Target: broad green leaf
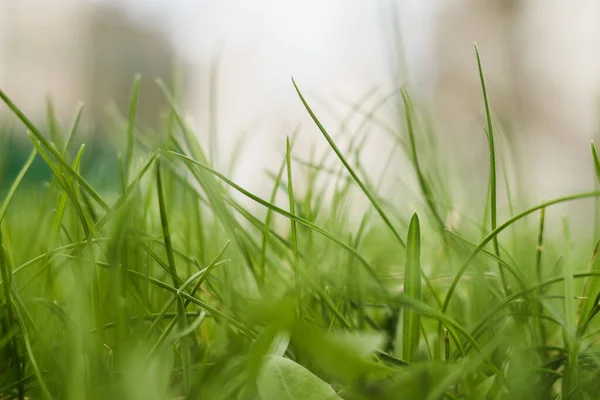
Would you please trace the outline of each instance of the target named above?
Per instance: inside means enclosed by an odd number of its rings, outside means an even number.
[[[269,356],[265,360],[257,379],[257,384],[259,395],[262,400],[332,400],[341,399],[335,392],[330,385],[320,379],[302,366],[286,358],[278,356]]]
[[[268,353],[277,356],[283,356],[287,349],[290,341],[290,337],[289,333],[285,332],[280,332],[275,335],[269,348]]]
[[[494,382],[495,376],[490,376],[479,384],[469,395],[466,400],[476,400],[485,399],[489,392]]]
[[[374,354],[383,348],[385,339],[383,334],[369,332],[345,331],[328,332],[308,326],[299,324],[293,329],[292,342],[296,348],[316,363],[320,369],[344,383],[356,383],[370,374],[383,372],[384,367],[375,361]]]

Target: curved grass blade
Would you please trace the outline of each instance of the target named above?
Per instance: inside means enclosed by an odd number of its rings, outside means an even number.
[[[469,255],[455,275],[454,279],[450,286],[442,307],[444,313],[447,309],[456,287],[464,273],[473,260],[494,237],[517,221],[536,211],[556,204],[589,198],[600,197],[600,192],[587,192],[578,194],[556,198],[539,205],[529,208],[504,222],[486,236]]]
[[[528,294],[537,292],[553,284],[562,283],[566,277],[563,276],[552,278],[528,288],[518,292],[515,292],[505,298],[499,303],[493,307],[475,324],[475,328],[471,332],[471,336],[476,337],[479,333],[479,332],[486,324],[490,320],[494,318],[505,308],[514,302],[518,298],[524,297]],[[600,276],[600,272],[592,271],[591,272],[577,273],[572,275],[573,279],[587,278],[591,276],[598,277]]]
[[[26,323],[19,308],[19,301],[13,297],[13,293],[15,293],[16,289],[13,278],[13,274],[10,270],[9,261],[4,246],[1,232],[0,235],[0,267],[3,280],[5,299],[7,306],[7,315],[10,319],[10,323],[17,322],[20,329],[21,337],[25,345],[26,351],[32,368],[45,398],[52,399],[52,397],[39,368],[31,343],[27,329]],[[15,341],[14,346],[15,355],[18,357],[18,349]],[[19,387],[20,397],[22,397],[23,388]],[[22,372],[18,366],[19,370],[18,377],[21,378]],[[16,359],[17,364],[22,365],[18,358]]]
[[[584,335],[587,328],[592,320],[600,311],[600,305],[599,307],[600,299],[600,293],[598,293],[591,308],[590,309],[589,313],[585,320],[581,325],[578,330],[578,336],[580,337]]]
[[[333,140],[314,113],[304,98],[293,78],[292,79],[293,85],[304,106],[319,129],[327,141],[347,170],[374,207],[391,231],[402,247],[406,247],[406,244],[394,227],[391,221],[383,210],[374,196],[358,176],[339,149]]]
[[[196,320],[192,323],[185,329],[178,332],[174,334],[173,339],[174,340],[179,339],[191,334],[192,333],[199,327],[204,320],[206,316],[206,311],[201,311]]]
[[[565,253],[564,257],[565,261],[563,268],[563,286],[564,300],[565,324],[563,328],[565,344],[567,349],[568,358],[563,375],[563,393],[569,394],[568,398],[572,398],[571,393],[572,389],[577,386],[579,373],[578,368],[579,348],[576,333],[577,332],[574,282],[572,268],[573,261],[571,247],[571,235],[569,226],[565,217],[563,219],[563,226],[565,245]],[[579,398],[578,395],[573,398]]]
[[[480,252],[485,256],[492,260],[496,262],[509,272],[515,279],[519,285],[521,289],[526,289],[525,278],[521,275],[519,270],[514,268],[505,260],[498,257],[494,254],[484,249],[483,248]],[[478,246],[461,236],[447,229],[446,233],[451,237],[455,239],[460,241],[471,248],[475,248]]]
[[[590,306],[586,306],[586,300],[590,297],[591,293],[597,289],[597,282],[590,277],[585,279],[581,293],[581,297],[579,303],[577,313],[578,324],[578,328],[581,329],[584,322],[583,317],[584,313],[589,315],[597,305],[597,301]],[[598,270],[598,263],[599,259],[597,256],[600,249],[600,241],[597,241],[593,249],[592,254],[590,260],[588,264],[588,271]]]
[[[133,159],[134,145],[134,137],[136,120],[137,106],[138,108],[139,90],[141,77],[138,73],[134,78],[129,107],[127,131],[127,144],[125,164],[126,176],[126,183],[131,173]]]

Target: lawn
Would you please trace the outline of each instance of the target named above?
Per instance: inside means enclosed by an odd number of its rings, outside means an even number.
[[[411,169],[403,172],[416,182],[416,192],[387,199],[357,161],[361,140],[355,137],[343,149],[325,127],[295,81],[290,85],[330,148],[321,158],[294,153],[294,133],[289,136],[279,170],[263,177],[272,184],[272,193],[264,199],[246,190],[212,165],[203,145],[186,124],[168,87],[158,83],[171,105],[158,135],[136,126],[136,108],[139,101],[139,77],[133,83],[130,108],[117,124],[124,133],[107,155],[114,163],[109,184],[98,181],[98,171],[88,166],[95,149],[84,145],[78,134],[81,110],[69,128],[54,123],[42,132],[0,89],[0,97],[24,125],[17,131],[29,135],[28,155],[10,181],[3,181],[0,202],[0,399],[303,399],[595,399],[600,390],[600,355],[596,341],[600,326],[595,316],[600,309],[599,226],[591,239],[564,219],[558,224],[551,221],[554,204],[596,199],[600,193],[591,190],[523,207],[512,197],[498,140],[501,133],[495,124],[478,55],[482,89],[482,110],[487,118],[481,129],[489,144],[489,177],[481,209],[461,214],[451,206],[461,187],[444,164],[445,157],[406,90],[397,91],[404,125],[394,132],[398,151],[410,161]],[[352,206],[358,196],[370,205],[367,211],[357,215]],[[600,180],[600,164],[593,142],[590,156]],[[32,165],[44,165],[46,172],[31,180]],[[299,175],[304,189],[293,191]],[[378,123],[366,113],[365,124]]]

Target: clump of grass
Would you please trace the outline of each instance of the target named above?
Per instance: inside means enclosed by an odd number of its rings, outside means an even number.
[[[300,101],[341,163],[337,170],[293,152],[293,137],[287,141],[280,169],[272,175],[273,189],[268,200],[249,192],[211,165],[204,147],[186,124],[167,87],[159,83],[171,105],[161,135],[153,135],[136,126],[139,78],[134,83],[128,116],[122,120],[124,145],[116,150],[121,183],[112,190],[95,189],[80,167],[89,151],[84,145],[73,151],[82,109],[69,130],[59,126],[49,102],[51,135],[44,135],[1,90],[0,97],[27,128],[33,151],[12,183],[4,187],[0,211],[0,398],[137,399],[199,398],[222,399],[411,399],[596,398],[600,361],[597,343],[600,290],[597,252],[565,222],[563,230],[546,220],[555,204],[600,196],[596,190],[550,200],[507,216],[497,200],[495,130],[481,63],[477,54],[483,92],[490,157],[489,196],[484,220],[467,213],[458,225],[452,202],[452,189],[440,155],[427,151],[436,141],[406,91],[398,91],[406,126],[391,131],[412,166],[418,192],[393,202],[382,197],[358,161],[360,139],[353,139],[347,151],[338,146],[294,81]],[[42,159],[53,173],[46,185],[21,185],[35,159]],[[360,217],[350,215],[352,186],[373,208]],[[294,179],[306,169],[306,190],[295,190]],[[529,217],[539,219],[537,230],[528,229],[522,222]],[[365,124],[383,124],[371,113],[365,113]],[[276,217],[289,220],[281,230],[273,223]],[[599,172],[597,151],[593,143],[591,159]],[[255,207],[244,206],[235,191],[254,203]],[[327,194],[331,187],[337,188],[329,202]],[[514,227],[510,237],[501,234]]]

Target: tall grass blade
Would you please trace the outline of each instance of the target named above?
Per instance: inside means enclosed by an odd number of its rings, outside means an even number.
[[[295,207],[295,200],[293,186],[291,159],[291,149],[289,137],[286,137],[286,161],[287,169],[288,185],[287,183],[288,191],[289,205],[291,214],[296,214]],[[295,263],[295,269],[299,268],[298,267],[298,248],[296,226],[296,221],[290,219],[291,227],[291,240],[292,244]],[[295,278],[297,281],[297,272]]]
[[[164,193],[163,186],[163,182],[161,174],[161,160],[159,156],[156,161],[156,180],[159,204],[160,218],[163,236],[168,262],[168,266],[173,277],[173,283],[177,286],[178,280],[177,272],[169,227]]]
[[[77,108],[76,115],[70,130],[62,152],[63,156],[66,157],[74,140],[75,136],[78,131],[82,116],[83,112],[83,105],[84,104],[80,103]]]
[[[411,219],[408,231],[407,244],[406,261],[404,275],[404,293],[409,299],[421,301],[421,236],[419,219],[416,212]],[[407,308],[402,310],[401,335],[401,346],[396,346],[401,348],[400,358],[410,363],[414,360],[419,345],[420,337],[420,314],[415,310]]]
[[[292,81],[297,93],[306,109],[317,126],[331,147],[352,177],[369,200],[397,240],[405,248],[406,244],[397,231],[391,221],[381,207],[373,194],[369,190],[351,166],[326,130],[321,123],[308,104],[299,89],[295,81],[292,78]]]
[[[139,99],[139,92],[141,77],[139,74],[134,77],[134,82],[132,88],[129,108],[127,130],[127,146],[125,164],[126,178],[127,183],[132,172],[131,170],[132,166],[134,150],[134,136],[136,120],[136,116]]]
[[[593,160],[597,179],[600,183],[600,161],[596,147],[594,142],[593,139],[590,143],[592,155]]]
[[[497,190],[496,157],[494,137],[494,129],[485,80],[478,47],[474,44],[475,49],[479,74],[484,102],[487,122],[487,134],[489,149],[490,164],[489,187],[491,230],[495,230],[497,226]],[[510,292],[503,269],[499,267],[502,285],[506,294]],[[494,252],[500,258],[500,253],[497,235],[492,239]]]

